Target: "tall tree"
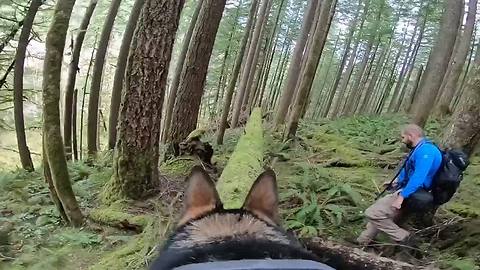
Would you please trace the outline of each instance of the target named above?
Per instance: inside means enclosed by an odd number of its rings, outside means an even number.
[[[33,24],[34,19],[39,8],[43,2],[42,0],[32,0],[25,18],[22,30],[19,38],[17,50],[15,57],[14,78],[14,113],[17,142],[22,168],[28,171],[33,171],[34,167],[26,140],[23,107],[23,83],[24,65],[26,50]]]
[[[73,47],[72,54],[72,58],[68,68],[68,75],[65,90],[64,113],[64,126],[63,124],[64,145],[66,152],[66,156],[67,160],[71,159],[72,155],[72,128],[73,114],[72,110],[73,104],[73,98],[77,73],[79,69],[79,60],[82,46],[89,23],[94,11],[97,4],[98,0],[90,0],[90,2],[85,13],[79,28]]]
[[[469,51],[470,45],[475,24],[475,20],[477,8],[477,0],[468,0],[468,14],[466,20],[465,27],[459,39],[457,51],[452,60],[451,69],[449,76],[444,78],[446,81],[444,90],[439,98],[437,106],[437,110],[440,116],[444,116],[450,112],[450,104],[457,90],[458,81],[463,70],[464,65]]]
[[[124,197],[136,199],[148,194],[158,183],[158,168],[160,132],[160,122],[169,64],[171,57],[173,45],[184,0],[146,0],[142,12],[141,18],[138,24],[132,44],[132,51],[129,56],[128,64],[125,79],[125,89],[120,110],[118,135],[114,159],[114,172],[110,181],[105,188],[105,199],[109,201]]]
[[[197,22],[195,26],[187,53],[185,58],[185,62],[180,77],[180,82],[172,115],[171,128],[169,132],[170,141],[174,143],[179,143],[184,139],[196,128],[201,100],[203,94],[207,71],[216,35],[218,28],[226,2],[226,0],[204,0]]]
[[[162,136],[161,140],[164,144],[168,139],[173,111],[178,90],[180,84],[180,80],[182,71],[185,64],[186,57],[195,27],[197,23],[199,15],[203,5],[204,0],[198,0],[195,10],[190,20],[190,24],[188,29],[183,40],[181,52],[180,52],[174,73],[174,75],[167,98],[167,101],[165,113],[165,118],[163,119]]]
[[[254,76],[253,75],[255,71],[256,62],[258,59],[258,55],[260,51],[261,42],[266,18],[268,17],[271,0],[262,0],[259,10],[252,37],[245,64],[244,71],[241,78],[236,97],[235,103],[232,114],[231,127],[234,128],[236,127],[238,123],[239,117],[242,111],[242,106],[246,97],[248,100],[248,91]]]
[[[293,98],[299,75],[299,68],[303,59],[306,45],[311,28],[315,18],[314,17],[315,12],[319,4],[319,0],[310,0],[310,1],[305,11],[305,15],[302,24],[301,32],[295,44],[294,50],[290,60],[290,64],[287,73],[287,80],[281,94],[279,106],[276,113],[274,122],[277,127],[280,125],[284,124],[288,111],[290,105]]]
[[[95,58],[95,62],[93,68],[93,72],[89,95],[87,130],[87,149],[90,157],[94,156],[98,150],[97,140],[98,132],[98,117],[99,101],[101,86],[104,64],[111,33],[115,20],[121,1],[122,0],[111,0],[110,6],[108,14],[103,26]]]
[[[49,168],[46,173],[46,177],[51,176],[52,182],[56,193],[51,196],[58,197],[62,209],[70,224],[74,226],[80,226],[83,222],[83,216],[80,210],[72,189],[65,156],[64,153],[63,140],[61,135],[59,102],[60,98],[60,82],[63,54],[68,26],[75,0],[58,0],[56,4],[51,25],[47,34],[46,41],[46,51],[43,70],[43,145],[46,155],[46,161],[45,168]]]
[[[304,105],[307,101],[308,92],[312,86],[315,75],[323,50],[327,37],[330,28],[331,18],[335,12],[336,4],[336,0],[324,0],[320,9],[320,14],[318,15],[318,19],[315,31],[312,37],[312,46],[308,54],[304,72],[300,78],[301,82],[298,91],[298,95],[290,116],[286,131],[285,137],[291,137],[295,136]]]
[[[454,114],[450,124],[443,136],[443,144],[449,148],[455,148],[463,150],[466,154],[471,155],[480,141],[480,66],[476,65],[473,73],[466,86],[465,92],[461,99],[458,107]]]
[[[444,12],[442,18],[438,36],[429,58],[426,68],[425,73],[418,91],[418,97],[414,102],[413,106],[414,116],[414,122],[420,126],[424,126],[428,118],[435,101],[436,96],[447,68],[450,57],[455,41],[457,32],[462,14],[463,5],[463,1],[453,0],[446,0]]]
[[[224,135],[227,125],[227,121],[233,94],[243,60],[245,53],[249,37],[252,27],[254,19],[258,4],[258,0],[253,0],[250,8],[249,15],[240,46],[235,62],[234,70],[232,72],[226,91],[221,118],[217,132],[216,137],[217,144],[221,145],[223,142]]]
[[[117,131],[118,116],[122,93],[124,82],[124,78],[130,47],[139,16],[145,1],[146,0],[135,0],[134,4],[131,11],[125,30],[119,52],[113,83],[111,101],[109,122],[108,145],[109,149],[113,149],[115,146]]]

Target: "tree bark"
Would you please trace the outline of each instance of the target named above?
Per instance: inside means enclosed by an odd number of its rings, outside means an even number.
[[[304,57],[305,49],[308,38],[308,36],[315,18],[314,19],[314,15],[318,5],[320,5],[319,0],[310,0],[308,7],[306,9],[300,35],[295,45],[293,53],[291,57],[289,66],[287,74],[287,80],[284,87],[283,87],[279,105],[276,113],[274,123],[276,127],[284,124],[288,111],[289,106],[292,102],[292,98],[294,94],[298,79],[300,74],[299,69],[301,65],[302,59]]]
[[[414,122],[422,127],[425,125],[435,101],[436,96],[447,68],[449,59],[453,49],[458,28],[460,22],[459,19],[461,15],[463,1],[453,0],[447,0],[445,3],[445,10],[443,14],[438,36],[429,58],[423,80],[420,86],[418,98],[414,102],[413,106],[414,116]]]
[[[215,38],[225,5],[226,0],[205,0],[200,11],[197,23],[196,23],[185,59],[185,63],[180,76],[180,82],[172,116],[171,127],[169,134],[170,141],[177,144],[187,137],[189,133],[196,129],[201,100],[204,90],[204,86],[209,62],[214,44]]]
[[[253,0],[251,6],[244,34],[241,41],[239,51],[236,58],[234,68],[230,77],[230,80],[226,90],[225,99],[223,104],[223,108],[220,122],[217,130],[216,139],[218,145],[222,145],[225,131],[227,127],[227,121],[234,90],[237,82],[239,73],[241,68],[247,44],[253,23],[258,4],[258,0]]]
[[[135,31],[131,52],[129,56],[125,80],[125,89],[120,110],[117,142],[113,165],[114,171],[111,179],[105,188],[104,199],[111,201],[122,198],[138,199],[151,193],[158,185],[159,174],[158,170],[160,131],[160,122],[169,66],[174,41],[179,22],[180,14],[185,1],[171,0],[146,0],[142,12],[141,18]]]
[[[453,116],[453,118],[448,128],[443,137],[443,143],[448,148],[462,149],[467,155],[472,155],[480,140],[480,66],[476,65],[473,73],[466,86],[464,95],[462,96],[458,107]]]
[[[236,97],[235,104],[233,110],[231,123],[231,127],[234,128],[237,126],[240,114],[242,111],[242,106],[245,96],[248,97],[248,92],[251,85],[252,80],[249,78],[253,78],[252,71],[254,75],[256,62],[258,59],[258,54],[261,47],[261,39],[263,32],[266,19],[268,17],[270,6],[272,0],[262,0],[259,10],[253,33],[251,43],[248,52],[243,74],[240,83]]]
[[[136,0],[131,10],[125,30],[119,52],[113,83],[111,101],[109,122],[108,145],[109,149],[114,149],[116,141],[117,131],[117,127],[119,110],[124,83],[124,79],[128,56],[130,49],[133,36],[142,8],[144,4],[145,0]]]
[[[301,81],[298,92],[298,97],[294,105],[287,127],[285,137],[291,138],[295,136],[304,104],[307,100],[308,92],[312,86],[315,75],[323,50],[327,37],[330,28],[331,18],[335,12],[336,4],[336,0],[324,0],[321,7],[318,21],[312,40],[312,47],[306,59],[308,59],[305,67],[305,71],[300,79]]]
[[[63,54],[68,26],[75,0],[59,0],[56,4],[52,22],[46,38],[46,51],[43,70],[43,126],[44,138],[43,143],[54,187],[70,224],[74,226],[81,226],[83,222],[83,216],[80,210],[71,186],[66,160],[64,153],[63,142],[60,129],[60,112],[59,108],[60,90],[60,80]]]
[[[469,50],[473,32],[475,24],[475,19],[477,7],[477,0],[469,0],[468,5],[468,14],[466,20],[465,28],[462,34],[459,38],[458,49],[457,53],[453,57],[450,75],[446,79],[445,87],[443,92],[438,101],[437,106],[437,111],[440,116],[444,116],[450,113],[450,104],[457,90],[457,85],[465,63]]]
[[[199,15],[203,5],[204,0],[198,0],[195,10],[190,21],[190,24],[183,41],[182,46],[175,69],[174,74],[167,99],[167,107],[165,111],[165,118],[163,119],[162,136],[161,143],[167,143],[168,135],[170,131],[171,121],[174,107],[180,82],[181,73],[184,66],[185,61],[187,53],[192,37],[193,32],[197,23]]]
[[[73,158],[74,160],[78,160],[78,152],[77,133],[77,114],[78,94],[78,89],[75,89],[74,92],[73,96],[72,115],[72,140]]]
[[[408,102],[407,112],[411,113],[411,108],[414,100],[417,94],[418,90],[418,88],[420,84],[424,70],[424,69],[423,65],[420,65],[417,75],[417,76],[413,85],[410,97]]]
[[[63,129],[65,153],[67,160],[70,160],[72,157],[72,116],[73,96],[74,92],[77,73],[79,70],[79,60],[82,46],[89,23],[94,11],[97,4],[98,0],[91,0],[88,6],[81,23],[78,29],[78,33],[75,40],[72,52],[72,58],[68,68],[68,72],[66,84],[65,88],[64,111],[64,122]]]
[[[39,8],[43,4],[42,0],[32,0],[27,13],[25,17],[23,27],[19,39],[15,57],[14,78],[14,114],[17,142],[22,168],[28,171],[33,171],[34,167],[26,139],[24,119],[23,108],[23,83],[24,65],[26,50],[28,43],[35,16]]]
[[[110,4],[110,8],[102,30],[93,68],[93,73],[89,96],[87,130],[87,148],[89,157],[91,158],[95,156],[98,150],[97,140],[98,130],[98,117],[99,101],[105,57],[107,52],[110,36],[113,26],[121,1],[122,0],[112,0]]]

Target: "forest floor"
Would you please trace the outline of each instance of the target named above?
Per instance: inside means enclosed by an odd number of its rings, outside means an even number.
[[[143,269],[156,254],[156,250],[173,226],[181,203],[184,178],[195,161],[187,156],[162,163],[160,170],[165,175],[160,184],[165,192],[143,201],[120,201],[106,208],[99,200],[103,186],[111,175],[111,152],[106,152],[101,155],[93,167],[81,162],[70,163],[69,168],[75,193],[88,222],[84,228],[68,228],[63,226],[42,179],[41,169],[31,173],[11,169],[1,162],[0,179],[0,269]],[[282,142],[280,133],[265,132],[266,147],[265,164],[273,166],[278,175],[284,226],[295,231],[302,238],[317,236],[350,245],[351,239],[356,237],[364,227],[363,212],[373,201],[383,182],[389,180],[404,153],[400,150],[399,127],[408,120],[404,116],[393,115],[380,117],[358,117],[334,121],[310,122],[302,124],[296,142]],[[480,201],[477,196],[480,192],[480,159],[477,155],[473,160],[460,189],[452,201],[439,209],[435,218],[435,226],[418,231],[413,228],[422,239],[421,249],[427,254],[424,258],[415,262],[420,265],[434,263],[443,269],[479,269],[480,261]],[[239,129],[227,132],[225,144],[220,147],[214,145],[215,153],[214,159],[220,174],[243,131]],[[428,124],[427,131],[432,138],[437,139],[445,123],[433,121]],[[388,240],[383,236],[381,245],[388,246]],[[213,134],[207,134],[205,139],[213,142]]]

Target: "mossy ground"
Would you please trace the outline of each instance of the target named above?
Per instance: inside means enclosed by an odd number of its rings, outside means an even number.
[[[195,160],[183,157],[160,164],[160,172],[166,176],[162,182],[165,192],[155,197],[140,201],[123,201],[107,206],[101,204],[99,197],[102,188],[111,177],[111,153],[105,153],[91,166],[78,162],[69,164],[74,191],[85,215],[90,218],[84,228],[73,229],[63,226],[54,206],[51,202],[40,172],[26,173],[20,170],[9,171],[12,165],[0,165],[4,169],[0,174],[0,269],[145,269],[147,262],[156,255],[157,248],[169,232],[179,211],[184,180]],[[302,123],[297,141],[283,143],[280,134],[271,132],[266,127],[264,137],[265,165],[270,165],[270,160],[277,159],[274,168],[278,176],[284,225],[294,230],[301,236],[319,235],[345,243],[360,232],[364,227],[363,212],[372,202],[382,183],[393,175],[393,170],[403,154],[400,148],[398,132],[401,125],[407,121],[406,117],[394,115],[383,117],[361,117],[330,121]],[[456,218],[465,218],[462,222],[448,227],[431,237],[432,243],[427,242],[422,246],[428,250],[428,260],[435,261],[444,269],[473,269],[480,264],[480,231],[479,216],[480,202],[477,198],[480,193],[480,159],[476,156],[456,197],[438,212],[438,222]],[[215,153],[213,160],[221,173],[244,131],[240,128],[227,131],[224,145],[219,146],[214,143],[214,134],[208,131],[203,138],[212,143]],[[437,139],[446,123],[434,121],[426,128],[430,136]],[[115,226],[122,222],[133,226],[128,227]]]

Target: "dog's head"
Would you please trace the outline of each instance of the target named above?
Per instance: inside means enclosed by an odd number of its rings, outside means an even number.
[[[267,170],[258,177],[253,184],[241,208],[237,209],[224,209],[214,183],[201,167],[195,167],[188,178],[184,201],[184,209],[176,229],[166,244],[160,256],[156,261],[152,269],[168,269],[187,264],[215,261],[250,259],[314,259],[313,255],[303,249],[297,240],[292,236],[287,234],[279,225],[278,204],[278,194],[275,173],[271,170]]]

